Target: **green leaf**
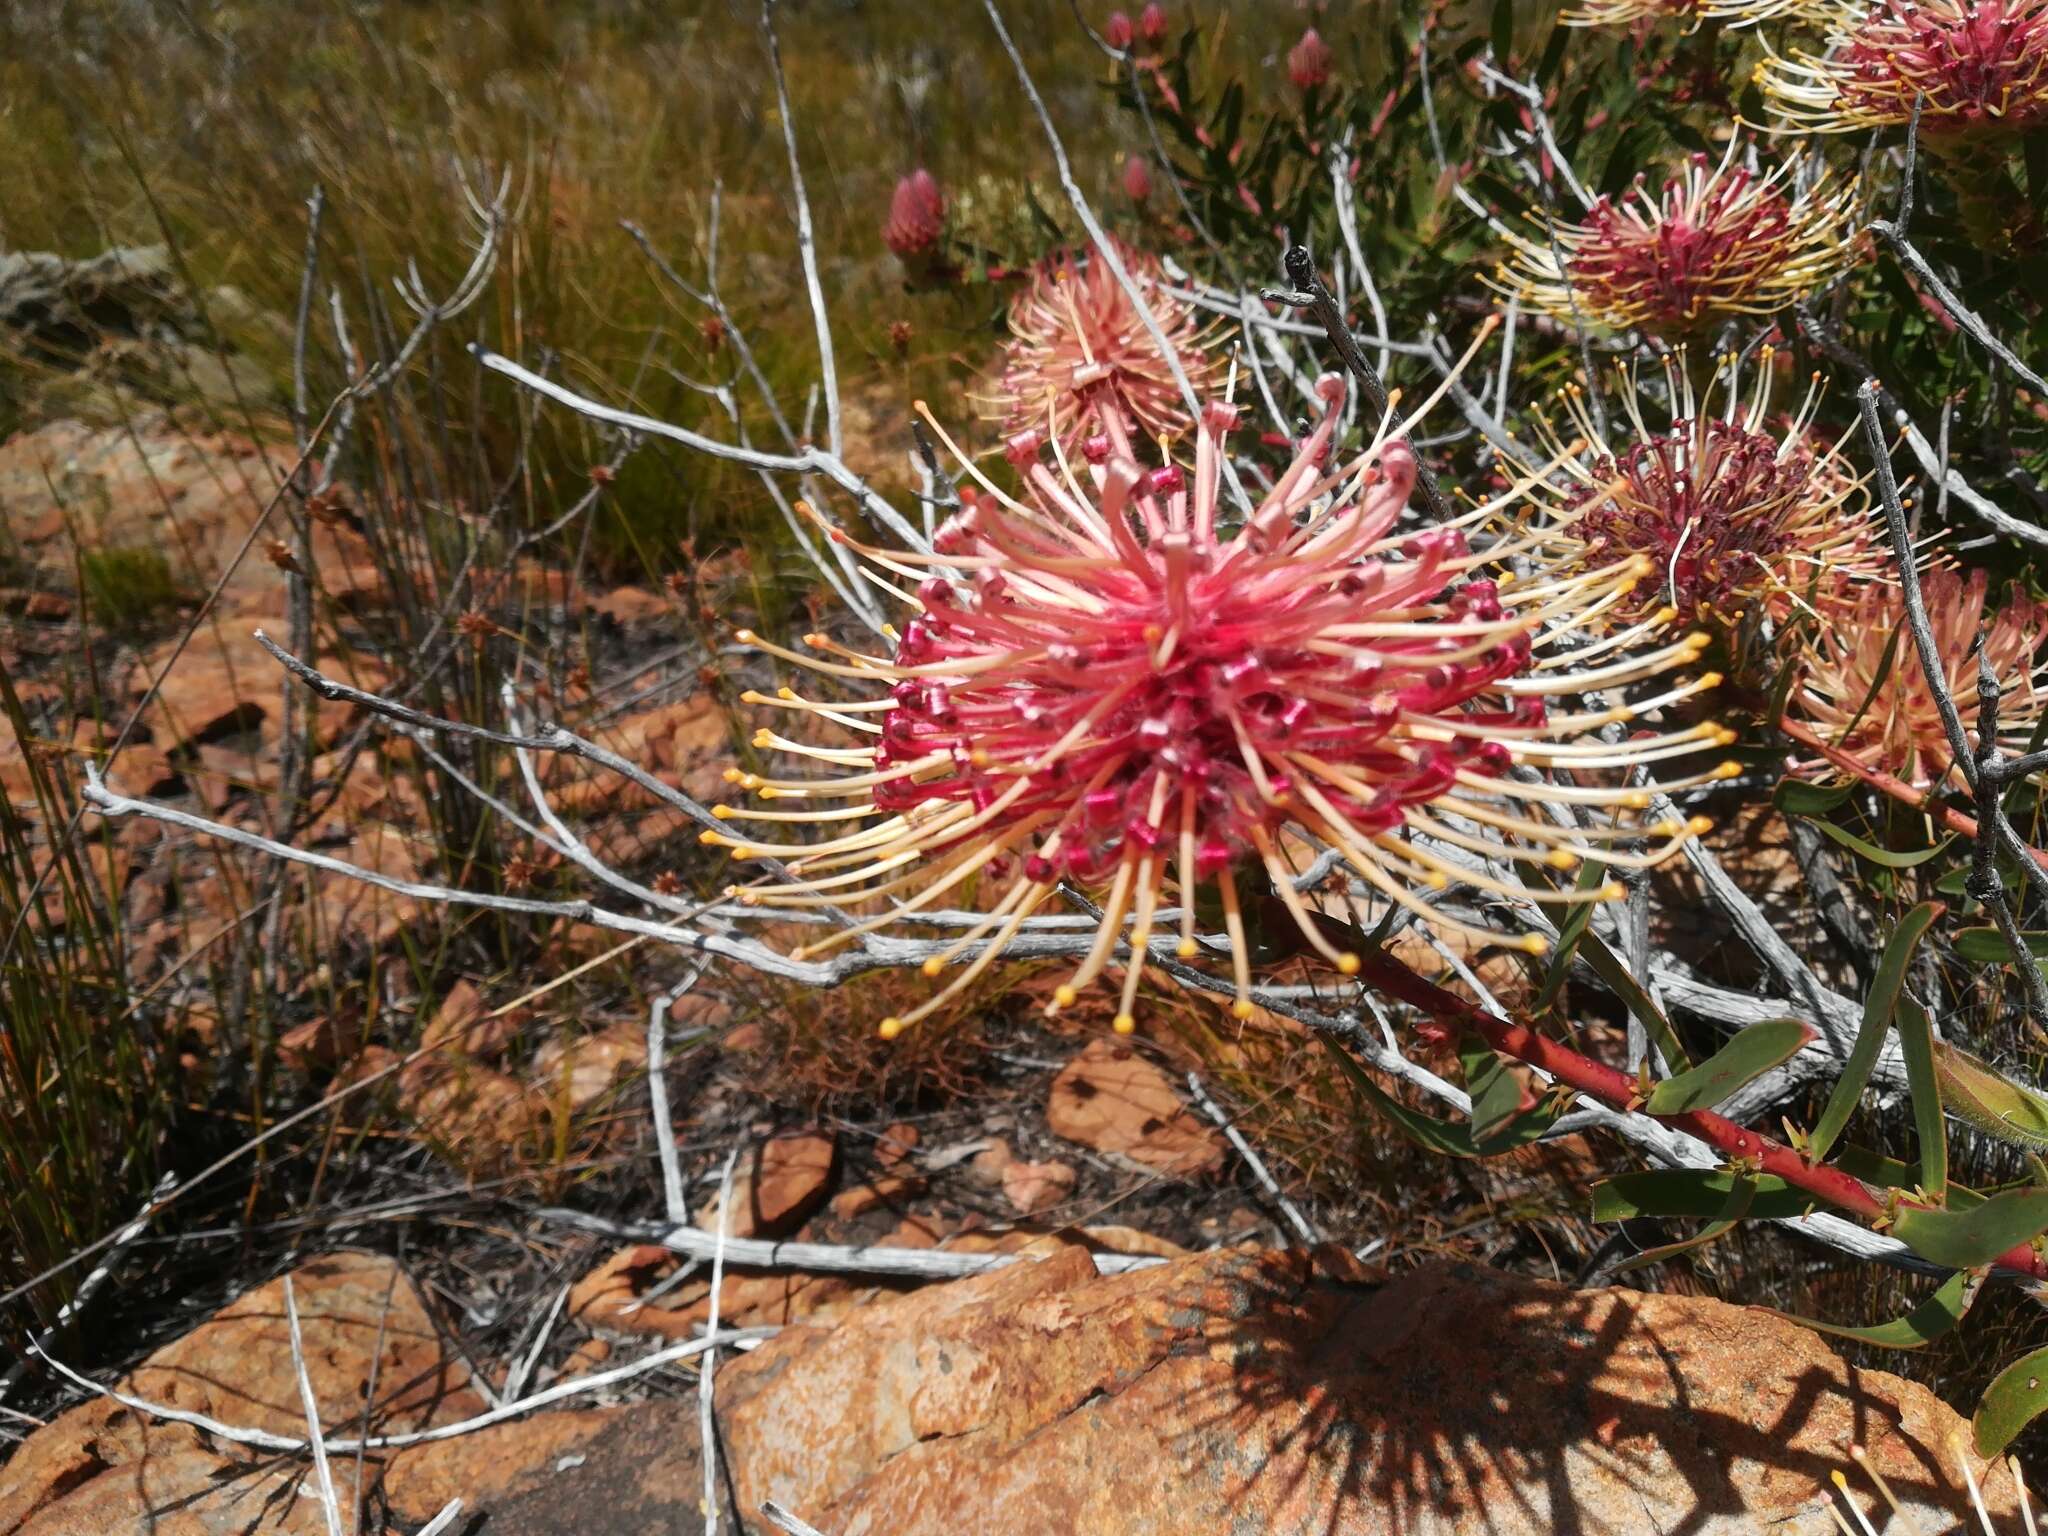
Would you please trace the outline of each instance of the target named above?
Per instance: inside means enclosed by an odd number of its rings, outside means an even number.
[[[1324,1046],[1358,1095],[1424,1149],[1438,1154],[1462,1158],[1476,1157],[1478,1152],[1468,1128],[1443,1121],[1409,1108],[1384,1091],[1343,1048],[1319,1033],[1316,1037]]]
[[[1943,1199],[1947,1185],[1947,1155],[1945,1123],[1938,1079],[1933,1062],[1931,1020],[1916,999],[1903,991],[1899,994],[1895,1015],[1914,1110],[1919,1158],[1919,1187],[1937,1202]]]
[[[1474,1142],[1481,1145],[1508,1126],[1522,1110],[1523,1086],[1502,1057],[1479,1036],[1464,1036],[1460,1050],[1466,1089],[1472,1101],[1470,1117]]]
[[[1999,1374],[1986,1390],[1973,1417],[1973,1437],[1980,1456],[1997,1456],[2009,1446],[2025,1426],[2048,1409],[2048,1347],[2021,1357]]]
[[[1807,1025],[1796,1019],[1765,1020],[1741,1030],[1703,1064],[1657,1083],[1644,1107],[1652,1115],[1672,1115],[1714,1107],[1748,1082],[1786,1061],[1815,1035]]]
[[[1910,1206],[1901,1209],[1893,1225],[1893,1234],[1930,1262],[1960,1269],[1982,1267],[2017,1245],[2024,1244],[2048,1229],[2048,1188],[2007,1191],[1967,1210],[1941,1210]]]
[[[2036,1152],[2048,1151],[2048,1097],[2009,1078],[1976,1057],[1940,1041],[1933,1042],[1933,1061],[1945,1110],[1993,1139]]]
[[[1961,1271],[1950,1278],[1907,1316],[1879,1325],[1859,1327],[1840,1325],[1783,1312],[1777,1314],[1810,1329],[1880,1347],[1907,1350],[1921,1348],[1954,1328],[1967,1313],[1981,1285],[1980,1278]]]
[[[1773,804],[1783,813],[1811,818],[1825,815],[1842,805],[1858,786],[1852,781],[1833,786],[1815,784],[1796,778],[1788,778],[1781,781],[1773,790]]]
[[[1755,1181],[1747,1178],[1737,1178],[1732,1181],[1728,1194],[1714,1220],[1704,1229],[1690,1237],[1644,1250],[1614,1268],[1614,1273],[1619,1274],[1648,1266],[1691,1250],[1706,1246],[1724,1236],[1749,1214],[1757,1189]]]
[[[1597,1222],[1612,1222],[1644,1217],[1654,1218],[1713,1217],[1724,1210],[1738,1180],[1726,1170],[1662,1169],[1618,1175],[1593,1186],[1593,1219]],[[1753,1192],[1747,1214],[1753,1219],[1792,1217],[1807,1212],[1815,1198],[1774,1176],[1762,1175],[1746,1180]]]
[[[1809,1154],[1815,1161],[1823,1160],[1855,1110],[1891,1026],[1904,977],[1918,943],[1944,908],[1932,902],[1919,904],[1904,915],[1885,944],[1866,1000],[1863,1018],[1849,1058],[1812,1133]]]
[[[1553,948],[1542,984],[1530,1010],[1534,1014],[1544,1013],[1553,1004],[1569,973],[1571,959],[1579,944],[1597,904],[1590,900],[1571,904],[1559,926],[1559,937]],[[1575,886],[1581,892],[1597,889],[1606,880],[1605,866],[1593,859],[1580,864]]]
[[[1954,936],[1954,945],[1957,955],[1966,961],[1983,964],[2004,964],[2013,962],[2014,957],[2002,934],[1995,927],[1974,927],[1957,931]],[[2048,931],[2022,931],[2021,937],[2029,954],[2038,959],[2048,957]]]
[[[1932,848],[1901,853],[1883,849],[1831,822],[1822,819],[1808,818],[1821,833],[1865,859],[1888,869],[1909,869],[1924,863],[1945,851],[1954,839],[1946,838]]]
[[[1691,1064],[1669,1022],[1643,988],[1597,934],[1587,931],[1582,933],[1579,943],[1579,954],[1646,1030],[1671,1067],[1681,1069]]]
[[[1513,52],[1515,12],[1515,0],[1495,0],[1492,13],[1490,30],[1492,47],[1500,68],[1505,69],[1509,67],[1507,60]]]

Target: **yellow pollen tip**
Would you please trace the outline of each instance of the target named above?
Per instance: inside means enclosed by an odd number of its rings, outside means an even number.
[[[1721,727],[1715,734],[1713,739],[1717,745],[1725,746],[1732,745],[1738,738],[1738,733],[1731,728]]]
[[[1739,776],[1742,771],[1742,766],[1739,762],[1731,761],[1722,762],[1714,771],[1712,776],[1717,779],[1729,779]]]
[[[821,648],[827,644],[827,638],[820,632],[808,632],[802,638],[802,643],[813,648]]]
[[[1621,802],[1624,807],[1631,809],[1644,809],[1649,806],[1651,797],[1647,792],[1639,791],[1634,791],[1627,794]]]
[[[1073,1006],[1078,998],[1078,993],[1071,985],[1063,983],[1055,989],[1053,1000],[1055,1006],[1059,1008],[1067,1008]]]
[[[757,730],[752,739],[752,745],[758,748],[767,748],[772,746],[772,735],[765,727]]]
[[[712,829],[705,829],[699,833],[699,845],[712,846],[726,846],[729,842],[721,833]]]
[[[798,697],[791,687],[783,686],[777,689],[776,698],[786,701],[793,701]]]
[[[1703,816],[1696,816],[1687,821],[1685,830],[1691,835],[1700,837],[1712,829],[1713,824],[1710,818]]]
[[[1577,855],[1565,849],[1554,849],[1544,856],[1544,862],[1550,867],[1564,872],[1576,868],[1579,860]]]
[[[1427,878],[1426,883],[1429,889],[1439,891],[1448,889],[1450,882],[1449,877],[1440,872],[1431,872]]]
[[[1638,554],[1633,559],[1630,566],[1631,574],[1640,577],[1650,575],[1654,570],[1654,564],[1647,555]]]
[[[755,632],[748,628],[742,628],[734,631],[734,640],[740,645],[753,645],[758,643],[759,637]]]
[[[1546,936],[1536,933],[1522,935],[1518,945],[1524,952],[1533,956],[1541,956],[1548,953],[1551,943]]]
[[[1186,939],[1181,941],[1177,947],[1176,953],[1179,958],[1185,960],[1196,958],[1199,952],[1199,946],[1191,939]]]
[[[1337,968],[1341,975],[1350,976],[1357,974],[1361,967],[1360,957],[1354,953],[1346,952],[1340,954],[1336,962]]]
[[[1603,902],[1612,902],[1624,899],[1626,892],[1621,883],[1610,881],[1601,886],[1598,893],[1599,900]]]
[[[765,696],[752,689],[746,689],[740,696],[741,701],[748,704],[760,704],[766,702]]]
[[[1654,617],[1654,621],[1660,625],[1672,623],[1679,617],[1679,611],[1675,606],[1665,605],[1658,610]]]
[[[771,786],[764,786],[757,787],[757,793],[761,799],[770,800],[780,797],[781,791]]]
[[[877,1030],[878,1035],[885,1041],[891,1041],[895,1039],[902,1033],[904,1026],[902,1020],[895,1016],[889,1016],[880,1021]]]
[[[970,760],[974,767],[985,769],[991,765],[992,755],[985,749],[977,748],[970,752]]]
[[[724,889],[722,894],[725,899],[733,899],[738,898],[741,894],[741,887],[729,884]]]
[[[729,784],[739,784],[742,779],[742,771],[735,767],[727,767],[722,774],[723,781]]]
[[[1127,1013],[1119,1013],[1113,1020],[1112,1025],[1113,1031],[1120,1035],[1129,1035],[1135,1032],[1136,1022],[1134,1015]]]
[[[1723,680],[1723,674],[1717,671],[1711,671],[1701,675],[1697,682],[1702,689],[1711,689],[1720,686]]]
[[[1702,631],[1694,631],[1684,637],[1683,644],[1695,650],[1704,650],[1711,642],[1711,635]]]
[[[1164,637],[1164,631],[1162,627],[1156,624],[1148,624],[1143,628],[1142,635],[1147,644],[1156,644]]]
[[[944,968],[942,962],[934,955],[923,961],[920,967],[921,973],[928,978],[936,978],[941,974]]]
[[[730,807],[723,805],[718,805],[711,808],[711,813],[714,818],[723,821],[730,820],[734,814]]]
[[[1249,999],[1240,999],[1233,1003],[1231,1010],[1232,1016],[1239,1021],[1247,1021],[1252,1017],[1255,1010]]]

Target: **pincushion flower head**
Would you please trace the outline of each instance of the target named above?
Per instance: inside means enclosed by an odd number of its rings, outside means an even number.
[[[907,264],[913,265],[934,259],[944,234],[947,206],[945,196],[929,171],[920,167],[899,180],[892,195],[889,214],[883,229],[884,240],[890,250]]]
[[[1128,292],[1100,254],[1062,251],[1040,263],[1011,302],[1003,369],[984,405],[1009,436],[1041,430],[1071,453],[1114,417],[1128,434],[1151,438],[1179,436],[1189,425],[1183,395]],[[1158,259],[1111,238],[1120,261],[1141,293],[1198,395],[1208,392],[1219,366],[1208,350],[1208,327],[1194,304],[1164,291]]]
[[[1617,450],[1604,444],[1576,389],[1565,393],[1566,414],[1577,437],[1571,451],[1559,448],[1548,426],[1543,433],[1558,472],[1534,481],[1531,499],[1549,503],[1545,555],[1564,567],[1600,568],[1627,552],[1648,556],[1654,576],[1608,611],[1609,624],[1646,630],[1703,629],[1731,639],[1760,617],[1782,626],[1800,615],[1825,624],[1852,602],[1863,584],[1886,579],[1891,560],[1863,483],[1841,456],[1842,443],[1816,439],[1811,428],[1823,386],[1817,373],[1790,418],[1774,420],[1771,397],[1778,357],[1766,345],[1746,389],[1736,360],[1723,359],[1703,399],[1684,375],[1684,353],[1666,360],[1663,384],[1672,424],[1657,431],[1645,425],[1636,378],[1620,374],[1631,440]]]
[[[1629,869],[1667,857],[1700,824],[1639,816],[1651,795],[1620,778],[1634,766],[1709,752],[1732,737],[1711,723],[1623,738],[1619,725],[1710,686],[1711,677],[1665,687],[1661,675],[1697,657],[1697,635],[1629,653],[1605,644],[1538,661],[1565,628],[1625,598],[1648,564],[1630,555],[1604,568],[1518,582],[1485,574],[1527,545],[1477,555],[1461,525],[1398,533],[1417,468],[1400,424],[1341,462],[1330,462],[1345,386],[1327,377],[1317,387],[1328,409],[1291,464],[1234,531],[1222,473],[1238,411],[1214,402],[1202,413],[1191,465],[1144,463],[1154,449],[1113,417],[1082,459],[1038,433],[1010,445],[1022,492],[1014,497],[980,476],[928,555],[854,546],[885,576],[914,582],[915,609],[888,655],[868,655],[813,633],[808,655],[742,631],[741,642],[876,695],[859,703],[753,693],[748,699],[840,723],[860,745],[814,746],[765,730],[756,743],[839,769],[843,778],[728,774],[768,803],[719,813],[763,831],[704,834],[742,858],[787,860],[784,884],[733,890],[737,899],[775,909],[880,902],[884,911],[805,948],[806,955],[977,897],[986,909],[923,965],[932,978],[960,966],[953,983],[881,1029],[891,1037],[969,986],[1064,883],[1091,893],[1102,915],[1085,955],[1049,1005],[1064,1009],[1114,964],[1124,971],[1115,1027],[1130,1030],[1142,966],[1161,930],[1177,929],[1180,956],[1199,954],[1197,908],[1221,914],[1242,1018],[1252,1011],[1241,880],[1278,895],[1309,945],[1349,975],[1359,958],[1335,946],[1293,883],[1318,846],[1334,850],[1365,892],[1439,924],[1485,932],[1425,899],[1457,883],[1492,896],[1567,904],[1615,898],[1620,887],[1525,889],[1506,869],[1510,857],[1568,870],[1586,858]],[[792,823],[851,829],[816,841],[791,839]],[[1676,785],[1728,776],[1721,763]],[[1620,690],[1665,688],[1630,705]],[[1459,522],[1478,527],[1495,509],[1480,507]],[[1537,953],[1541,935],[1502,940]]]
[[[1824,55],[1795,50],[1787,57],[1769,54],[1757,65],[1756,81],[1774,112],[1791,127],[1814,132],[1854,132],[1910,122],[1918,102],[1920,131],[1932,140],[2016,134],[2048,123],[2048,0],[1876,0],[1839,20]]]
[[[1653,197],[1641,177],[1620,202],[1601,196],[1579,224],[1557,224],[1527,235],[1509,234],[1513,253],[1495,283],[1503,291],[1568,323],[1581,319],[1675,338],[1698,332],[1734,316],[1773,314],[1828,281],[1852,260],[1854,185],[1832,187],[1826,169],[1804,191],[1791,191],[1797,164],[1790,162],[1763,176],[1735,163],[1738,142],[1732,141],[1718,165],[1698,154]]]
[[[1787,709],[1852,757],[1916,786],[1966,787],[1906,624],[1903,594],[1896,583],[1861,587],[1854,608],[1818,632]],[[1973,749],[1978,743],[1978,640],[2000,688],[1999,731],[2002,747],[2015,755],[2033,749],[2048,703],[2048,605],[2017,593],[1994,612],[1986,608],[1990,582],[1982,569],[1966,574],[1939,564],[1921,574],[1922,594],[1938,652],[1945,662],[1947,684]]]

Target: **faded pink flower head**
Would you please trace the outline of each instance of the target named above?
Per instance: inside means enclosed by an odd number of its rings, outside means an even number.
[[[1786,194],[1797,163],[1789,162],[1761,178],[1734,162],[1738,146],[1733,140],[1718,167],[1698,153],[1653,199],[1642,180],[1620,201],[1598,198],[1582,224],[1547,226],[1528,235],[1511,235],[1511,262],[1496,274],[1499,289],[1566,322],[1582,316],[1619,329],[1639,327],[1658,335],[1679,337],[1708,328],[1734,315],[1772,314],[1825,283],[1853,259],[1855,183],[1835,188],[1824,170],[1802,193]]]
[[[1140,156],[1133,154],[1127,157],[1122,175],[1122,185],[1127,196],[1135,203],[1143,204],[1149,199],[1152,189],[1152,181],[1147,162]]]
[[[1167,17],[1164,9],[1156,0],[1152,0],[1142,10],[1139,20],[1140,35],[1148,42],[1155,43],[1164,38],[1167,28]]]
[[[970,985],[1063,881],[1096,890],[1103,914],[1091,948],[1049,1007],[1066,1008],[1114,962],[1125,968],[1116,1028],[1130,1030],[1138,981],[1173,892],[1183,958],[1197,954],[1197,910],[1213,890],[1230,943],[1240,1018],[1250,1015],[1250,964],[1236,878],[1245,869],[1287,905],[1306,943],[1349,975],[1359,958],[1335,945],[1292,882],[1312,846],[1335,849],[1375,896],[1458,931],[1485,932],[1418,895],[1462,882],[1502,895],[1564,905],[1617,898],[1620,886],[1521,885],[1485,869],[1483,860],[1645,867],[1702,828],[1679,818],[1618,826],[1601,815],[1647,808],[1651,793],[1622,782],[1632,766],[1728,740],[1721,726],[1698,725],[1609,744],[1597,732],[1629,711],[1551,712],[1549,699],[1657,676],[1699,654],[1691,641],[1661,646],[1580,675],[1561,657],[1535,662],[1553,634],[1647,571],[1640,555],[1567,583],[1498,581],[1458,526],[1397,533],[1417,471],[1406,441],[1379,438],[1341,464],[1325,462],[1342,417],[1345,383],[1327,375],[1315,386],[1325,412],[1297,457],[1237,528],[1221,489],[1237,408],[1217,401],[1203,408],[1193,466],[1143,467],[1152,450],[1114,419],[1087,457],[1047,461],[1042,440],[1011,445],[1020,491],[1007,495],[962,457],[970,488],[926,555],[879,550],[834,535],[883,567],[927,570],[892,656],[865,654],[813,633],[807,655],[741,631],[741,644],[880,693],[873,701],[837,704],[782,690],[781,706],[867,727],[846,747],[808,746],[764,730],[757,742],[837,766],[843,779],[727,777],[771,800],[770,810],[720,809],[721,819],[768,821],[764,835],[704,834],[742,859],[786,858],[794,878],[780,887],[734,889],[738,901],[793,908],[875,899],[889,904],[864,930],[895,926],[975,885],[987,912],[923,967],[933,978],[981,947],[947,989],[881,1027],[890,1038]],[[816,842],[774,840],[778,823],[841,820],[837,804],[870,825]],[[1547,941],[1532,933],[1506,942],[1537,954]],[[1729,764],[1668,788],[1730,777]]]
[[[1290,80],[1296,88],[1306,91],[1326,84],[1330,78],[1332,58],[1331,52],[1314,27],[1304,31],[1300,39],[1286,56]]]
[[[1934,138],[2016,134],[2048,123],[2048,0],[1873,0],[1861,17],[1842,24],[1823,56],[1796,49],[1789,58],[1771,53],[1757,66],[1756,80],[1775,112],[1793,126],[1816,132],[1848,132],[1907,123],[1919,100],[1921,131]]]
[[[884,240],[890,250],[906,262],[929,256],[936,252],[944,233],[946,210],[946,199],[935,178],[921,166],[898,181],[892,196],[889,216],[883,230]]]
[[[1135,28],[1129,15],[1120,9],[1111,13],[1104,23],[1103,38],[1110,46],[1119,50],[1126,50],[1130,48],[1136,36]]]
[[[1788,710],[1867,765],[1893,774],[1916,787],[1944,783],[1953,788],[1966,787],[1914,646],[1905,636],[1904,596],[1896,582],[1864,584],[1852,611],[1818,631]],[[1982,626],[1983,649],[2001,689],[1999,719],[2001,746],[2018,755],[2033,746],[2048,704],[2048,662],[2042,648],[2048,637],[2048,604],[2017,594],[1987,616],[1988,577],[1982,569],[1964,575],[1945,565],[1921,572],[1923,597],[1949,689],[1974,749],[1979,707],[1977,641]]]
[[[1110,416],[1144,437],[1176,436],[1188,428],[1184,397],[1135,305],[1109,265],[1093,252],[1060,252],[1040,263],[1011,302],[1003,370],[985,407],[1002,421],[1005,434],[1044,432],[1070,450],[1102,430]],[[1164,291],[1158,259],[1111,237],[1119,259],[1142,294],[1198,395],[1207,391],[1219,365],[1207,349],[1208,326],[1195,304]]]
[[[1702,401],[1685,375],[1685,353],[1665,361],[1665,385],[1677,418],[1663,431],[1644,427],[1641,407],[1630,403],[1635,440],[1617,451],[1606,448],[1578,393],[1564,396],[1577,441],[1566,451],[1546,426],[1541,433],[1558,473],[1542,474],[1526,464],[1532,501],[1547,510],[1555,535],[1542,550],[1545,566],[1556,570],[1600,569],[1626,552],[1648,555],[1655,574],[1601,615],[1600,627],[1609,631],[1641,625],[1647,634],[1700,628],[1733,642],[1750,639],[1751,621],[1766,617],[1781,625],[1800,614],[1832,624],[1866,584],[1884,581],[1892,565],[1862,482],[1842,459],[1839,443],[1816,441],[1809,431],[1822,394],[1820,375],[1814,375],[1800,407],[1787,421],[1774,424],[1770,405],[1777,351],[1766,345],[1753,378],[1746,382],[1733,364],[1723,364]]]

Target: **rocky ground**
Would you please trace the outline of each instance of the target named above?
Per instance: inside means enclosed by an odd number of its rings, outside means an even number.
[[[650,1241],[665,1207],[647,1079],[649,974],[568,928],[546,938],[546,975],[480,975],[390,1004],[408,1027],[328,1003],[315,971],[289,999],[278,1056],[311,1096],[374,1081],[354,1114],[281,1171],[262,1211],[221,1196],[218,1222],[151,1237],[61,1354],[102,1382],[135,1360],[113,1396],[39,1375],[0,1455],[0,1536],[326,1532],[321,1476],[372,1530],[412,1536],[460,1498],[454,1530],[485,1536],[645,1536],[710,1526],[767,1532],[770,1500],[832,1536],[868,1533],[1832,1531],[1835,1471],[1876,1507],[1853,1445],[1920,1517],[1951,1527],[1964,1507],[1957,1417],[1919,1385],[1846,1364],[1813,1332],[1706,1297],[1571,1286],[1601,1242],[1584,1221],[1584,1188],[1612,1154],[1575,1140],[1470,1170],[1429,1164],[1359,1119],[1289,1025],[1263,1016],[1247,1031],[1184,999],[1133,1043],[1082,1008],[1052,1026],[1028,1005],[1045,979],[1027,974],[952,1036],[881,1051],[870,1039],[878,993],[796,997],[711,973],[671,1011],[667,1078],[691,1256]],[[90,755],[115,786],[260,832],[279,780],[286,694],[252,631],[287,632],[284,573],[271,559],[235,560],[291,457],[195,413],[107,411],[75,377],[72,404],[0,444],[0,500],[9,534],[0,648],[68,771]],[[537,561],[509,563],[493,596],[505,614],[580,629],[605,664],[553,700],[667,782],[712,800],[732,745],[726,710],[684,646],[678,594],[641,585],[592,586]],[[139,976],[183,1000],[185,1090],[215,1113],[219,1009],[188,965],[248,920],[246,872],[195,840],[126,822],[101,865]],[[361,712],[334,702],[316,712],[312,777],[325,794],[301,843],[403,880],[434,868],[406,739],[368,736]],[[348,514],[312,523],[327,671],[374,690],[391,678],[366,636],[398,599],[371,526]],[[110,642],[80,623],[79,550],[160,548],[188,595],[222,584],[205,624]],[[638,791],[550,768],[547,794],[605,856],[653,873],[694,856],[691,830]],[[414,898],[315,873],[293,908],[335,970],[401,954],[425,916]],[[1765,904],[1786,854],[1746,823],[1721,835],[1724,857]],[[34,264],[0,270],[0,321],[41,326]],[[0,792],[26,799],[31,743],[0,736]],[[128,331],[162,360],[170,321],[130,293]],[[112,722],[163,677],[141,729],[111,758]],[[1728,980],[1746,963],[1700,931],[1691,952]],[[696,1344],[713,1321],[727,1339],[707,1395]],[[308,1405],[336,1447],[323,1474],[304,1450]],[[2003,1529],[2018,1529],[2002,1472],[1986,1493]],[[1466,956],[1497,989],[1521,984],[1512,966]],[[539,990],[582,965],[597,980],[571,995]]]

